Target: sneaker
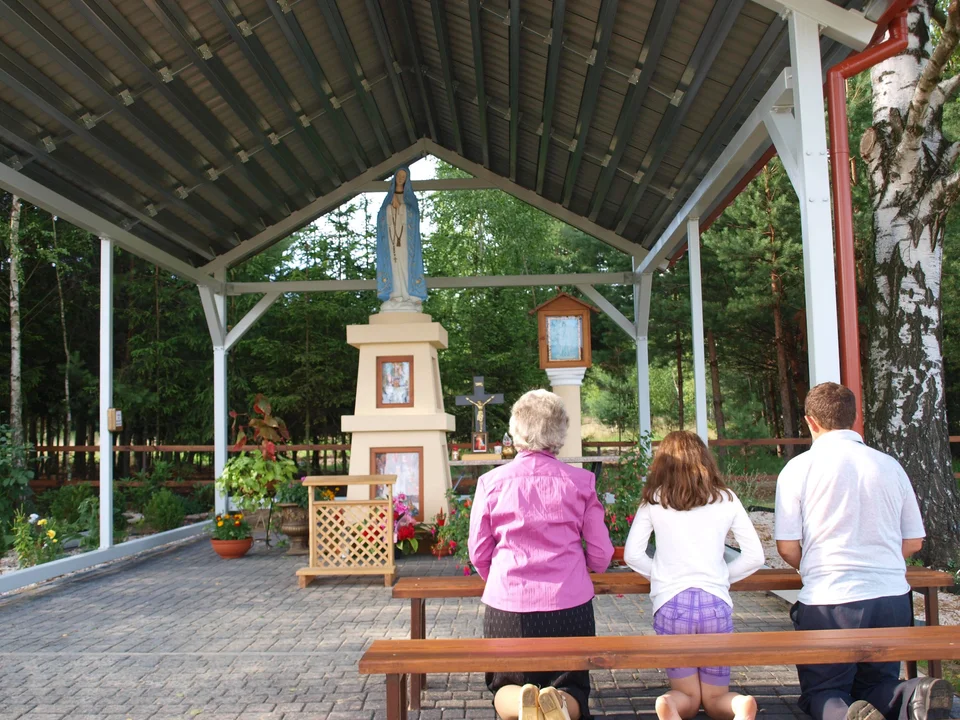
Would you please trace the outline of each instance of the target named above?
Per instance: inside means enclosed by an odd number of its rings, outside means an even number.
[[[543,716],[540,712],[538,705],[538,687],[532,684],[524,684],[521,689],[518,714],[518,720],[543,720]]]
[[[927,677],[920,679],[908,704],[908,720],[947,720],[950,716],[954,698],[952,686],[946,681],[942,679]]]
[[[867,701],[859,700],[851,704],[848,708],[846,715],[846,720],[885,720],[884,716],[877,708]]]
[[[547,687],[540,690],[538,700],[542,716],[546,720],[571,720],[562,695],[553,687]]]

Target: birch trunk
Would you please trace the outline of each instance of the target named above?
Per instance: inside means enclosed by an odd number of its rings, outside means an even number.
[[[875,243],[870,291],[869,375],[865,412],[869,443],[899,459],[916,489],[928,535],[922,555],[927,563],[943,567],[956,559],[960,541],[960,503],[952,470],[946,409],[941,319],[941,282],[943,223],[949,207],[956,201],[960,182],[954,169],[960,146],[945,139],[941,127],[943,103],[956,92],[957,78],[940,82],[942,71],[957,45],[957,2],[952,3],[940,42],[933,48],[928,28],[932,3],[924,0],[908,12],[909,44],[907,52],[872,68],[873,124],[863,135],[860,151],[869,168],[874,216]]]
[[[715,337],[712,329],[707,330],[707,342],[709,353],[709,360],[715,425],[718,439],[722,440],[726,438],[725,425],[725,418],[723,410],[723,400],[719,374],[719,367]],[[726,448],[718,447],[715,453],[719,456],[723,456]]]
[[[53,218],[53,242],[56,259],[54,265],[59,301],[59,309],[63,346],[65,357],[64,385],[66,412],[64,434],[64,446],[71,446],[71,431],[72,423],[70,385],[70,354],[66,321],[64,300],[60,268],[60,256],[57,250],[56,218]],[[69,453],[64,451],[64,460],[67,484],[72,481],[72,466]]]
[[[10,269],[10,343],[11,347],[10,370],[10,423],[12,434],[12,442],[14,447],[13,462],[16,467],[26,467],[26,458],[23,450],[25,442],[23,419],[21,364],[20,292],[20,254],[19,231],[21,212],[21,201],[15,194],[12,198],[9,239]]]

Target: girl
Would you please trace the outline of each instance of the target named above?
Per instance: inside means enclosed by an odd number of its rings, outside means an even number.
[[[650,578],[655,631],[659,635],[733,632],[732,603],[729,593],[729,584],[747,577],[763,565],[764,557],[760,540],[738,497],[724,485],[715,461],[703,441],[694,432],[678,431],[669,433],[658,448],[642,493],[642,500],[625,545],[624,560],[635,571]],[[729,692],[730,667],[667,668],[671,690],[657,699],[656,712],[659,720],[689,720],[698,714],[701,705],[714,720],[754,720],[758,709],[754,697]],[[724,559],[725,538],[731,529],[742,553],[728,564]],[[645,554],[651,531],[656,534],[656,552],[652,560]]]

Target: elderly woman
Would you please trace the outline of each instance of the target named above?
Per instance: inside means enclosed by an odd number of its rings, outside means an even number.
[[[513,406],[509,429],[519,452],[515,460],[480,477],[471,513],[469,548],[471,562],[486,582],[482,600],[485,605],[484,637],[505,638],[593,636],[596,630],[592,603],[594,593],[589,571],[605,572],[614,552],[604,521],[604,510],[596,495],[594,474],[562,463],[555,457],[565,440],[569,419],[560,397],[542,389],[524,394]],[[590,688],[588,671],[552,670],[528,673],[487,673],[486,684],[494,694],[495,709],[503,720],[573,720],[590,717],[588,702]]]

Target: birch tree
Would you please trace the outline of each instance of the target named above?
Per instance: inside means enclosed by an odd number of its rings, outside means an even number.
[[[960,10],[955,0],[945,10],[932,0],[922,0],[908,11],[908,50],[872,68],[873,123],[862,136],[860,150],[870,176],[875,238],[870,292],[869,371],[865,417],[869,442],[899,459],[915,486],[926,526],[925,561],[943,567],[956,560],[960,542],[960,500],[952,470],[946,409],[941,317],[941,278],[944,222],[948,211],[960,195],[960,172],[956,168],[960,145],[943,133],[943,111],[960,87],[960,75],[946,76],[960,37]],[[943,30],[931,33],[931,17],[939,18]]]
[[[9,295],[10,311],[10,423],[15,454],[13,461],[16,468],[26,467],[26,459],[23,453],[24,439],[21,363],[20,293],[20,253],[19,232],[21,216],[21,199],[15,195],[12,197],[9,232],[10,291]]]

